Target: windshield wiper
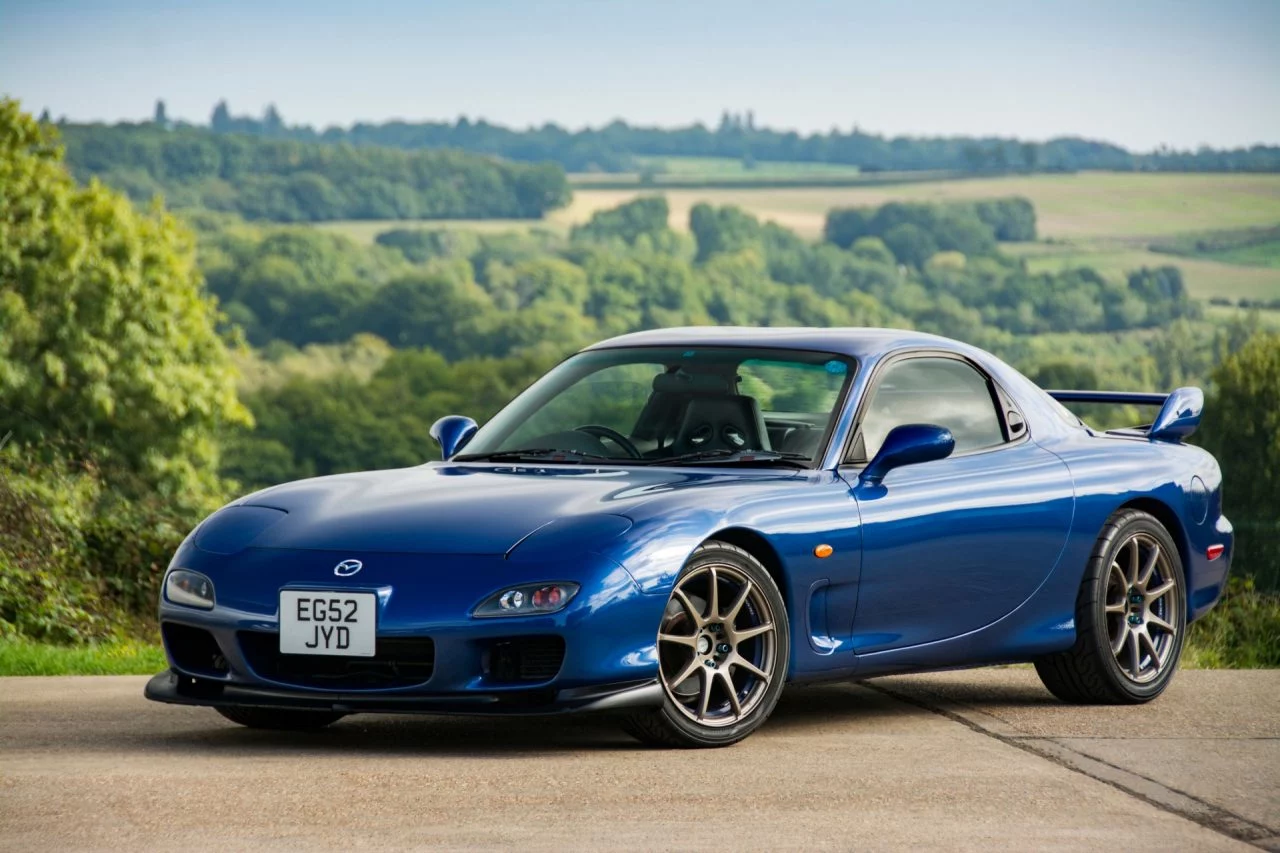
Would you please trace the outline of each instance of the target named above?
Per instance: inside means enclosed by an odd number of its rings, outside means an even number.
[[[649,460],[645,464],[655,466],[691,464],[730,465],[780,465],[802,469],[808,469],[811,458],[803,454],[762,450],[734,450],[721,448],[693,452],[672,457]]]
[[[582,464],[588,461],[606,462],[615,464],[630,461],[569,449],[543,448],[533,448],[529,449],[519,449],[473,454],[460,454],[450,461],[462,462],[477,461],[533,461]]]

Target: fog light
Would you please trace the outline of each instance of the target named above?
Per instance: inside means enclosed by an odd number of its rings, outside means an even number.
[[[199,573],[183,569],[174,569],[167,575],[164,587],[165,598],[172,603],[203,609],[211,609],[214,605],[214,587],[209,578]]]
[[[475,609],[473,615],[479,617],[492,617],[530,615],[552,613],[563,609],[578,592],[580,585],[570,582],[527,584],[502,590],[490,596]]]

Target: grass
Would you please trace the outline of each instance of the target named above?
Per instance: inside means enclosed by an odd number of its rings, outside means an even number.
[[[1280,240],[1268,242],[1219,251],[1206,253],[1201,256],[1217,261],[1227,263],[1280,269]]]
[[[1232,264],[1263,267],[1280,268],[1280,226],[1265,228],[1253,228],[1215,231],[1182,235],[1154,243],[1150,248],[1154,251],[1188,257],[1200,258]]]
[[[85,675],[151,675],[166,669],[168,664],[163,651],[159,645],[130,640],[125,640],[79,646],[61,646],[21,639],[0,639],[0,676]]]
[[[1116,240],[1093,240],[1058,243],[1007,244],[1004,249],[1007,253],[1025,257],[1032,271],[1054,271],[1069,267],[1092,267],[1104,275],[1118,279],[1130,271],[1142,267],[1175,266],[1181,270],[1188,289],[1192,296],[1203,299],[1221,296],[1233,299],[1268,300],[1280,298],[1280,267],[1270,268],[1232,263],[1216,257],[1184,257],[1151,251],[1140,244],[1127,246]]]

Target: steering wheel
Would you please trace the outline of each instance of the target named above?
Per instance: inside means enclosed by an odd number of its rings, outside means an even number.
[[[619,432],[607,426],[595,424],[589,424],[575,428],[575,431],[580,431],[597,438],[610,440],[628,454],[633,459],[643,459],[642,454],[628,438]]]

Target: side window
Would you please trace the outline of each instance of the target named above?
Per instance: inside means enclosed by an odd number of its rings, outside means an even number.
[[[906,359],[890,366],[880,377],[863,417],[860,434],[864,460],[874,457],[889,432],[895,427],[906,424],[933,424],[949,428],[955,439],[955,452],[960,453],[1001,444],[1005,439],[1001,421],[988,380],[972,366],[957,359],[921,357]]]

